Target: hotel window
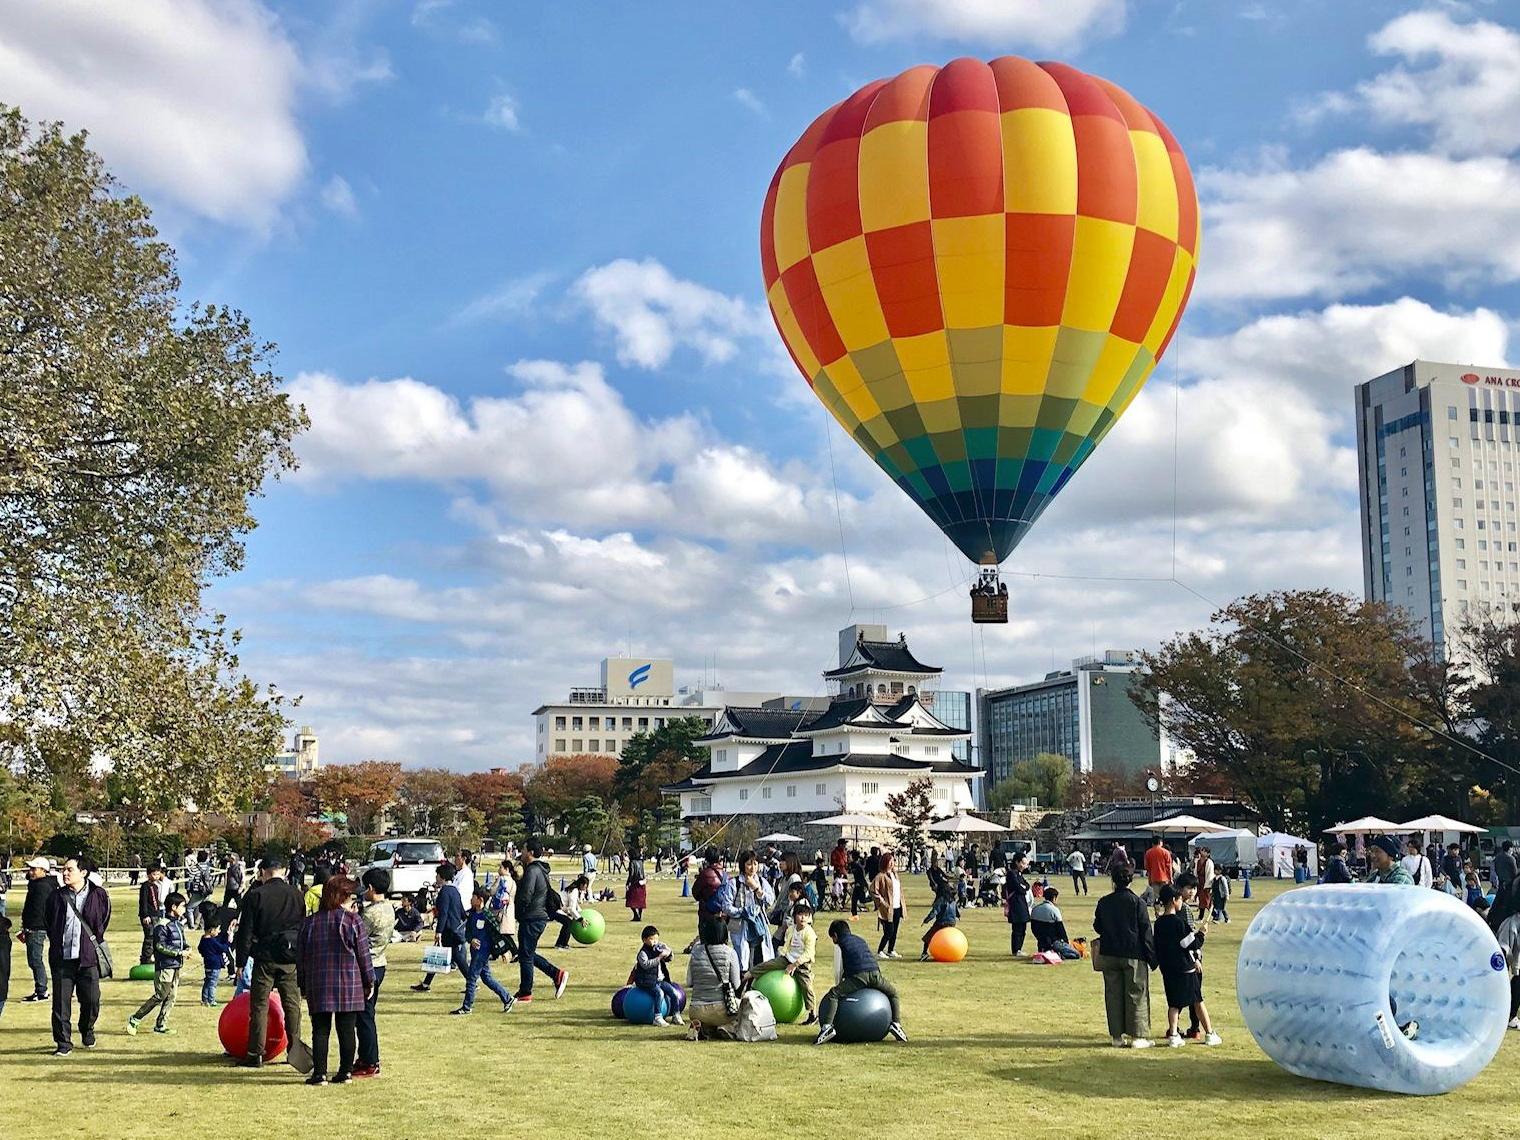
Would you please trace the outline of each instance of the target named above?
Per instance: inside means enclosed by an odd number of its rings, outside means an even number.
[[[1458,445],[1458,437],[1449,437],[1449,446],[1455,449]]]
[[[741,788],[739,791],[739,799],[742,801],[746,801],[749,796],[749,789],[745,788]]]
[[[617,752],[617,744],[615,738],[606,738],[604,741],[605,747],[605,751],[610,752]]]
[[[566,727],[566,716],[555,716],[554,729],[563,731]]]
[[[637,721],[638,729],[641,731],[647,730],[649,723],[648,717],[639,717]]]
[[[1467,590],[1467,581],[1464,579],[1457,579],[1457,585],[1458,589],[1463,590]]]
[[[554,746],[557,753],[564,753],[566,747],[564,738],[556,738]]]
[[[1457,549],[1465,549],[1465,539],[1455,539],[1455,545]]]
[[[622,720],[622,728],[626,731],[631,730],[633,726],[632,717],[625,716],[621,718]]]
[[[1457,408],[1454,406],[1448,406],[1448,420],[1457,420]]]
[[[601,751],[600,744],[600,740],[596,738],[589,739],[589,751],[594,753]]]
[[[583,751],[583,739],[576,738],[571,740],[572,749],[574,752],[579,753]]]
[[[1459,508],[1463,507],[1463,500],[1458,497],[1453,498],[1453,508]]]
[[[1456,568],[1460,570],[1466,570],[1466,559],[1456,559]]]
[[[583,722],[583,718],[579,716],[572,717],[571,727],[574,729],[581,729],[584,727]]]
[[[599,716],[590,716],[589,719],[588,727],[592,729],[597,729],[601,727]]]

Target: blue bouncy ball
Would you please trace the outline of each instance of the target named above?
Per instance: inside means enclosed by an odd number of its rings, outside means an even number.
[[[861,1043],[878,1042],[885,1038],[892,1020],[890,1001],[884,993],[872,987],[854,992],[840,999],[833,1024],[837,1035],[835,1039],[843,1043]]]
[[[625,986],[616,991],[611,1000],[611,1012],[615,1018],[622,1019],[626,1018],[625,1007],[625,1001],[628,994],[632,991],[633,987]]]
[[[648,1025],[653,1023],[656,1017],[664,1017],[667,1012],[667,1003],[663,994],[654,995],[637,988],[632,988],[625,994],[623,1005],[625,1019],[632,1024]]]

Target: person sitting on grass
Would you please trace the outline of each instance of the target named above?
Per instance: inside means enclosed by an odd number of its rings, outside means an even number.
[[[1202,966],[1200,952],[1204,937],[1203,931],[1191,928],[1181,913],[1182,894],[1170,884],[1160,887],[1157,894],[1162,910],[1154,925],[1154,938],[1168,1006],[1167,1045],[1180,1048],[1186,1041],[1179,1031],[1179,1016],[1184,1009],[1191,1010],[1200,1025],[1205,1046],[1221,1045],[1221,1039],[1213,1029],[1201,995]]]
[[[691,953],[688,964],[687,983],[690,1026],[687,1039],[731,1039],[730,1028],[737,1014],[728,1012],[729,997],[738,993],[741,981],[738,957],[729,940],[727,921],[720,916],[704,916],[699,920],[698,943]]]
[[[415,908],[411,895],[402,895],[401,906],[396,910],[395,931],[400,942],[417,942],[423,925],[423,915]]]
[[[891,1019],[887,1032],[899,1042],[907,1042],[907,1037],[901,1022],[900,999],[895,988],[880,971],[878,962],[865,939],[852,933],[848,920],[837,919],[828,927],[828,936],[834,944],[834,969],[835,985],[824,995],[819,1012],[819,1031],[814,1041],[815,1046],[825,1044],[835,1037],[834,1019],[840,999],[863,989],[872,988],[884,993],[890,1003]]]
[[[188,952],[188,941],[183,920],[186,907],[186,897],[178,892],[172,892],[165,900],[165,915],[156,920],[153,928],[154,978],[154,992],[127,1021],[126,1032],[135,1036],[138,1024],[155,1009],[159,1010],[154,1032],[165,1036],[174,1032],[168,1025],[168,1019],[175,1002],[183,962]]]
[[[1071,944],[1064,923],[1064,918],[1055,901],[1060,897],[1060,889],[1053,887],[1046,887],[1040,902],[1036,903],[1031,912],[1031,928],[1036,940],[1037,950],[1043,952],[1052,951],[1069,960],[1079,959],[1081,955]]]
[[[223,936],[220,921],[208,920],[204,928],[204,932],[198,943],[197,950],[202,960],[204,973],[201,995],[201,1005],[217,1009],[219,1004],[216,1000],[216,989],[223,971],[232,962],[232,947],[229,940]]]
[[[472,1011],[478,985],[482,982],[502,1001],[502,1013],[510,1012],[516,1002],[510,992],[496,980],[490,969],[490,960],[496,932],[485,909],[487,897],[485,888],[477,886],[472,891],[469,911],[465,917],[466,938],[470,956],[466,976],[463,1002],[460,1007],[451,1012],[455,1015],[469,1015]]]
[[[929,945],[935,934],[940,930],[958,925],[959,911],[956,900],[956,890],[953,880],[941,879],[942,886],[923,922],[930,925],[930,929],[922,936],[922,949],[919,961],[930,961]]]
[[[811,1025],[817,1022],[817,1003],[812,976],[812,970],[816,955],[816,935],[812,923],[812,909],[805,899],[797,899],[792,908],[792,925],[786,940],[782,944],[782,952],[763,963],[753,966],[745,980],[746,984],[759,974],[782,969],[794,978],[802,989],[807,1016],[803,1024]]]
[[[658,928],[648,924],[641,932],[641,943],[633,969],[633,986],[651,996],[653,1008],[657,1011],[653,1023],[662,1028],[671,1023],[681,1026],[684,1022],[678,1007],[679,996],[674,986],[670,983],[668,963],[673,959],[673,952],[669,946],[660,941]],[[659,1013],[662,999],[672,1015],[669,1021]]]

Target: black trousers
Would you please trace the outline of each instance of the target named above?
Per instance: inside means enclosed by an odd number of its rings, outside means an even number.
[[[1021,921],[1010,921],[1011,935],[1011,954],[1016,957],[1021,953],[1025,942],[1028,923]]]
[[[1510,987],[1510,1020],[1520,1015],[1520,974],[1511,978]]]
[[[883,923],[883,933],[878,946],[878,953],[895,951],[899,929],[903,916],[903,911],[900,907],[895,909],[891,921]]]
[[[310,1010],[312,1039],[311,1044],[314,1066],[313,1075],[327,1076],[328,1070],[330,1032],[335,1024],[339,1048],[339,1071],[345,1074],[351,1073],[354,1067],[357,1049],[357,1027],[361,1011],[326,1012]]]
[[[366,1000],[364,1009],[359,1015],[357,1026],[358,1052],[358,1063],[362,1066],[380,1066],[380,1054],[376,1021],[376,1007],[379,993],[386,974],[387,966],[374,966],[374,988]]]
[[[66,1048],[72,1048],[71,1022],[74,999],[77,993],[79,1007],[79,1027],[82,1043],[89,1044],[95,1040],[94,1028],[100,1012],[100,979],[98,967],[81,967],[78,958],[50,962],[53,981],[52,1014],[52,1028],[55,1045]]]

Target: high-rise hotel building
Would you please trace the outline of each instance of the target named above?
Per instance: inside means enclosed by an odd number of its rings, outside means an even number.
[[[1365,597],[1405,609],[1444,654],[1470,609],[1520,610],[1520,497],[1516,491],[1520,461],[1520,370],[1417,361],[1356,386],[1356,415]]]

